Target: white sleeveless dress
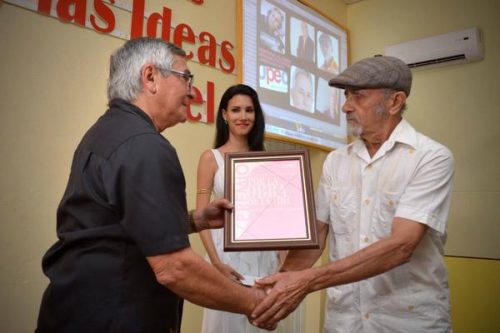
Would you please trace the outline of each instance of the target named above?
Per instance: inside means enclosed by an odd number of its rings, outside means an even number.
[[[211,234],[218,255],[221,261],[231,267],[244,276],[246,284],[252,285],[255,280],[275,273],[278,266],[278,255],[276,251],[256,251],[234,252],[224,252],[223,249],[224,242],[223,237],[223,229],[212,229]],[[205,309],[203,318],[202,329],[202,333],[258,333],[271,332],[266,330],[262,330],[250,324],[246,316],[244,315],[209,309]],[[218,149],[212,149],[218,168],[215,174],[212,194],[214,198],[222,198],[224,195],[224,158]],[[303,332],[303,313],[302,305],[284,321],[279,324],[278,328],[275,332],[299,333]],[[209,261],[208,257],[205,258]]]

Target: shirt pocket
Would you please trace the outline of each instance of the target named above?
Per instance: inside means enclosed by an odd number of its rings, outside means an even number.
[[[326,305],[328,310],[339,312],[345,312],[352,308],[353,306],[352,302],[353,298],[353,284],[346,284],[337,286],[333,287],[326,288],[326,296],[328,301]]]
[[[338,234],[346,234],[352,232],[352,226],[355,221],[356,214],[355,207],[355,189],[351,187],[347,187],[345,188],[333,188],[331,193],[330,202],[330,217],[333,233]]]
[[[374,208],[374,217],[371,223],[371,230],[374,235],[379,239],[386,238],[391,235],[392,224],[394,217],[399,201],[402,192],[380,192],[378,195],[378,201]]]

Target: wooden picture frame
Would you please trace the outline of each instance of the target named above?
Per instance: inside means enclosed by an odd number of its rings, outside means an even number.
[[[288,151],[229,153],[225,153],[225,197],[234,204],[234,209],[225,213],[224,251],[238,251],[319,248],[316,227],[315,209],[309,156],[307,150],[292,150]]]

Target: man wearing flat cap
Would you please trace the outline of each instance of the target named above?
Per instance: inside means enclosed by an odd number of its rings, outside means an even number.
[[[267,298],[253,311],[254,324],[264,327],[290,313],[307,294],[327,287],[324,332],[451,332],[447,275],[442,256],[451,194],[454,162],[451,152],[445,147],[417,131],[402,117],[411,88],[412,76],[409,67],[396,57],[378,56],[359,61],[331,80],[329,85],[345,90],[346,101],[342,109],[346,116],[351,136],[356,138],[352,143],[329,154],[324,164],[323,171],[316,195],[316,217],[322,247],[318,250],[298,250],[290,252],[279,273],[261,280],[258,284],[269,287]],[[329,233],[329,264],[310,268],[321,255]]]

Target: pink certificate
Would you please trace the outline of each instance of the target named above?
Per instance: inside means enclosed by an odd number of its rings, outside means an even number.
[[[307,150],[293,150],[295,151],[231,153],[225,155],[225,195],[234,205],[234,210],[226,215],[224,247],[226,251],[259,250],[267,250],[301,248],[319,248],[316,234],[314,206],[312,190],[309,158]]]

